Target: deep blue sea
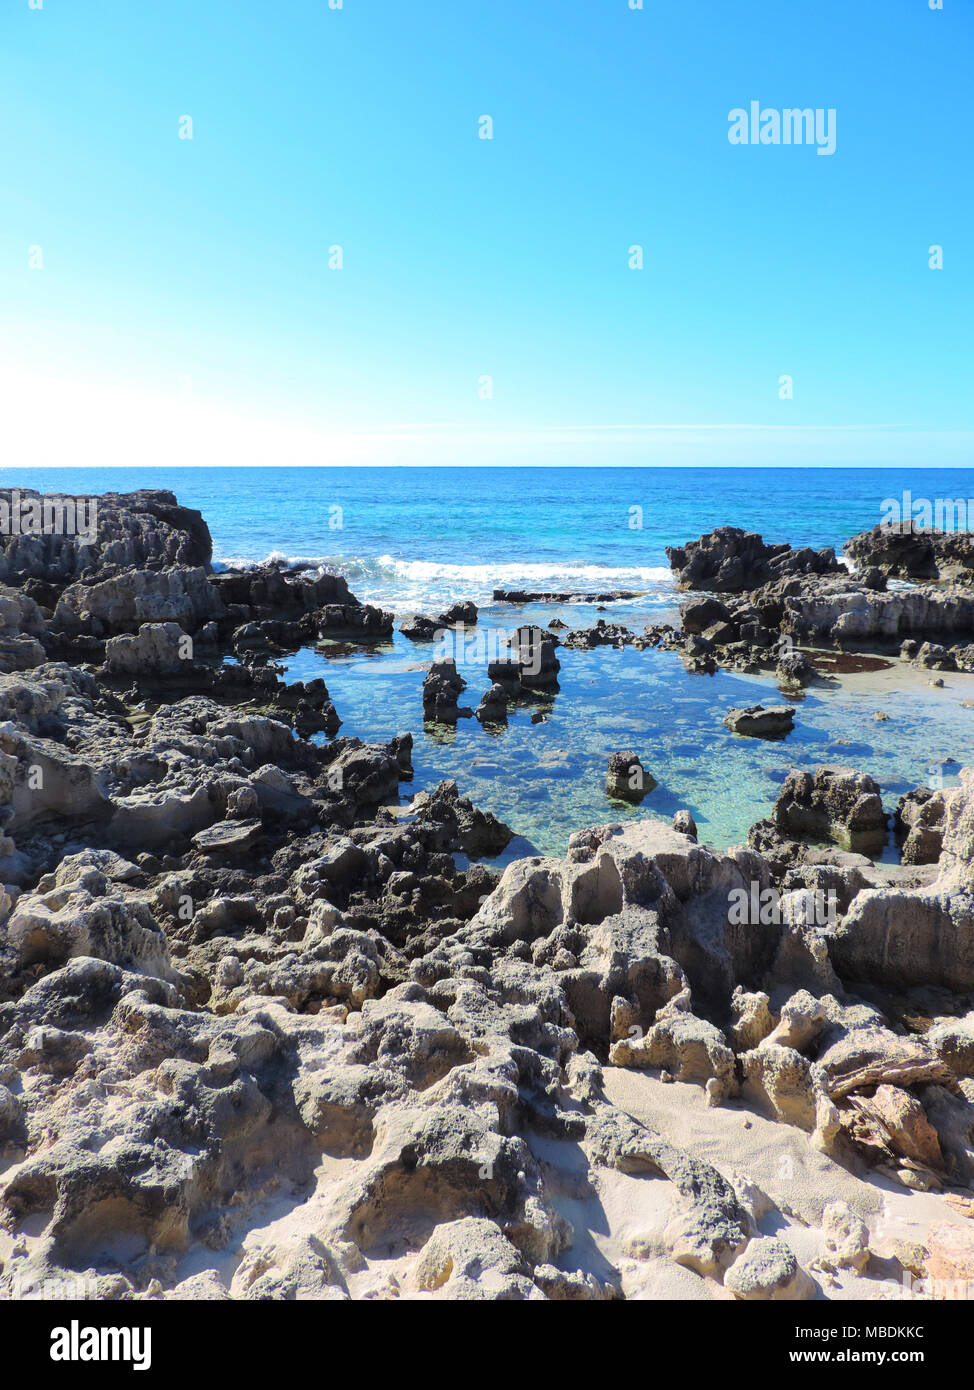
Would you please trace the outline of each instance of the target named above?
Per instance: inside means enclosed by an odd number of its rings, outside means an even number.
[[[245,468],[0,470],[0,484],[77,494],[163,486],[203,513],[212,531],[216,563],[254,562],[273,556],[309,560],[344,574],[358,597],[395,609],[397,620],[416,610],[434,613],[454,598],[471,598],[480,605],[483,630],[560,617],[575,627],[613,616],[634,628],[672,616],[676,599],[664,550],[726,523],[758,531],[768,540],[837,548],[858,531],[879,523],[886,497],[974,497],[974,471],[849,469]],[[304,650],[287,663],[293,678],[323,675],[344,723],[341,733],[383,739],[409,728],[415,736],[416,779],[407,793],[454,776],[463,791],[504,819],[522,836],[506,857],[530,844],[546,852],[562,852],[570,832],[587,824],[691,808],[703,837],[721,846],[740,841],[753,821],[766,813],[789,766],[842,761],[874,773],[891,809],[899,792],[943,774],[946,759],[974,760],[974,713],[960,702],[974,697],[974,678],[947,677],[943,691],[915,679],[909,690],[892,693],[861,681],[811,690],[801,706],[794,733],[782,744],[736,738],[721,726],[730,705],[780,699],[769,677],[689,675],[673,653],[606,649],[585,653],[561,649],[561,691],[553,700],[516,712],[502,734],[463,719],[454,731],[423,725],[420,688],[432,651],[397,634],[392,642],[370,652]],[[625,587],[644,591],[640,599],[614,604],[602,615],[589,605],[512,607],[491,602],[493,588]],[[609,751],[633,747],[661,784],[636,811],[606,800],[603,775]],[[488,684],[484,662],[473,649],[463,671],[474,706]]]

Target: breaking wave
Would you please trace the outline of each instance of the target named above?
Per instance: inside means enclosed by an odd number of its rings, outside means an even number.
[[[359,597],[402,602],[442,601],[454,597],[471,598],[482,603],[490,600],[494,588],[528,587],[537,589],[591,587],[651,591],[672,588],[672,574],[668,566],[616,566],[558,561],[541,562],[509,561],[497,563],[475,562],[457,563],[398,558],[388,553],[378,556],[288,554],[277,549],[258,561],[251,557],[221,556],[214,563],[214,568],[250,568],[270,562],[311,566],[321,571],[342,574]]]

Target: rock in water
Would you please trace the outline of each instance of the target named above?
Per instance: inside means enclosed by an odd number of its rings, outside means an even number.
[[[642,765],[637,755],[631,751],[611,753],[608,762],[608,771],[606,783],[607,796],[636,803],[657,786],[657,782]]]
[[[783,705],[764,707],[759,704],[753,706],[732,708],[725,716],[723,722],[726,727],[734,732],[748,737],[773,738],[782,738],[793,729],[795,707]]]

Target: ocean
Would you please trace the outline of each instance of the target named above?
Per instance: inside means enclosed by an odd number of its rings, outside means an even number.
[[[474,599],[485,631],[560,618],[575,628],[614,618],[639,632],[644,623],[673,619],[677,600],[664,550],[720,525],[736,525],[794,545],[834,546],[880,521],[886,497],[974,497],[974,476],[969,470],[442,468],[222,468],[0,470],[0,484],[75,494],[163,487],[203,513],[213,536],[216,565],[251,563],[273,556],[318,564],[344,574],[357,597],[394,610],[398,620],[417,610],[435,614],[454,599]],[[940,777],[949,784],[952,765],[974,759],[974,712],[962,706],[972,692],[948,674],[943,691],[918,680],[894,695],[852,685],[811,688],[800,705],[794,733],[782,744],[737,738],[722,727],[722,714],[732,705],[781,700],[769,676],[690,675],[672,652],[606,649],[583,653],[560,648],[560,693],[514,714],[505,732],[493,732],[466,718],[453,729],[423,724],[421,685],[432,650],[397,633],[392,642],[370,651],[306,649],[285,662],[291,679],[323,676],[344,723],[340,733],[370,740],[413,731],[415,776],[404,796],[451,776],[473,801],[503,818],[518,835],[504,859],[528,852],[562,853],[570,832],[587,825],[690,808],[705,839],[722,847],[742,841],[751,822],[766,814],[789,767],[841,761],[873,773],[891,811],[899,792]],[[606,607],[494,604],[494,587],[638,589],[641,597]],[[603,786],[608,753],[633,748],[660,784],[637,809],[607,801]],[[486,660],[472,647],[462,670],[472,708],[487,689]]]

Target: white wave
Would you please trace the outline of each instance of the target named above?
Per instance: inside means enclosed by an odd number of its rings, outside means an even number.
[[[262,558],[256,558],[252,556],[224,555],[215,556],[213,561],[214,569],[220,570],[231,569],[250,569],[273,563],[278,563],[291,567],[307,565],[321,569],[338,570],[349,564],[362,565],[355,557],[310,555],[292,555],[280,550],[272,550]]]
[[[579,565],[568,562],[536,563],[512,562],[501,564],[456,564],[419,560],[401,560],[388,555],[378,557],[376,563],[398,578],[422,582],[434,580],[466,580],[475,583],[504,587],[520,581],[560,581],[572,586],[582,582],[609,583],[617,587],[631,587],[635,584],[655,584],[671,579],[669,567],[613,567],[597,565]]]
[[[217,555],[213,568],[251,568],[271,562],[314,567],[319,573],[327,572],[344,576],[357,596],[364,601],[417,611],[462,599],[472,599],[480,605],[491,603],[494,588],[573,589],[577,588],[628,589],[647,593],[647,597],[631,602],[657,604],[673,589],[672,573],[667,566],[613,566],[562,561],[544,562],[512,561],[501,563],[453,563],[398,558],[389,554],[378,556],[344,555],[298,555],[275,549],[259,561],[251,556]]]

